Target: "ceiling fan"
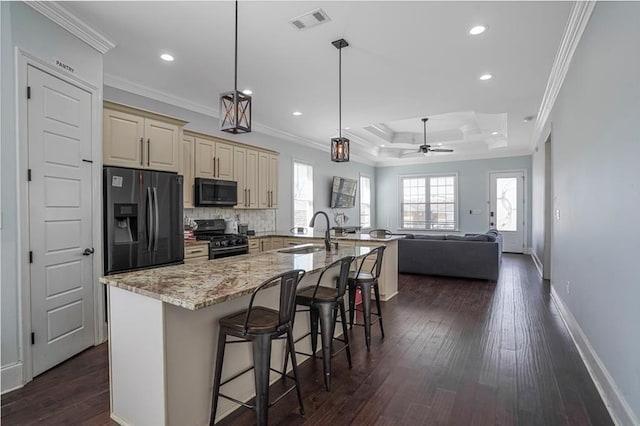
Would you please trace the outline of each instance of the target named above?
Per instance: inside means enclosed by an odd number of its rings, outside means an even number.
[[[455,151],[453,149],[435,148],[431,148],[431,145],[426,144],[426,123],[428,120],[428,118],[422,118],[423,125],[424,129],[424,144],[420,145],[417,152],[426,155],[430,152],[451,152]]]

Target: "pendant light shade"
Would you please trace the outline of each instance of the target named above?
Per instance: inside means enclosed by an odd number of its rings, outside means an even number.
[[[342,128],[341,123],[341,54],[342,48],[349,46],[348,42],[344,39],[340,39],[332,42],[333,46],[339,50],[339,138],[331,138],[331,160],[335,162],[348,162],[350,154],[350,143],[349,139],[342,137],[341,132]]]
[[[235,33],[234,68],[234,87],[233,91],[222,93],[220,96],[220,130],[234,134],[251,132],[251,96],[245,94],[237,90],[238,34],[238,1],[235,1]]]

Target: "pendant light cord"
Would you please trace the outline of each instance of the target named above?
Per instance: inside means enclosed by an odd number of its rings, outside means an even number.
[[[234,75],[234,99],[237,95],[237,79],[238,57],[238,0],[236,0],[235,3],[235,52]]]
[[[342,126],[341,125],[341,57],[342,47],[340,47],[339,50],[339,135],[340,139],[342,138],[341,133]]]

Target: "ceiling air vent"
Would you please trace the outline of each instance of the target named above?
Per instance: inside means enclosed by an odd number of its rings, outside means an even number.
[[[330,21],[331,20],[325,12],[321,9],[316,9],[311,11],[297,17],[289,21],[293,26],[300,30],[305,30]]]

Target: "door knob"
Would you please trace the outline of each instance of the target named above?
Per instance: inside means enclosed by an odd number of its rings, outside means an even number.
[[[88,256],[94,253],[94,249],[92,248],[85,248],[85,249],[82,254],[84,256]]]

